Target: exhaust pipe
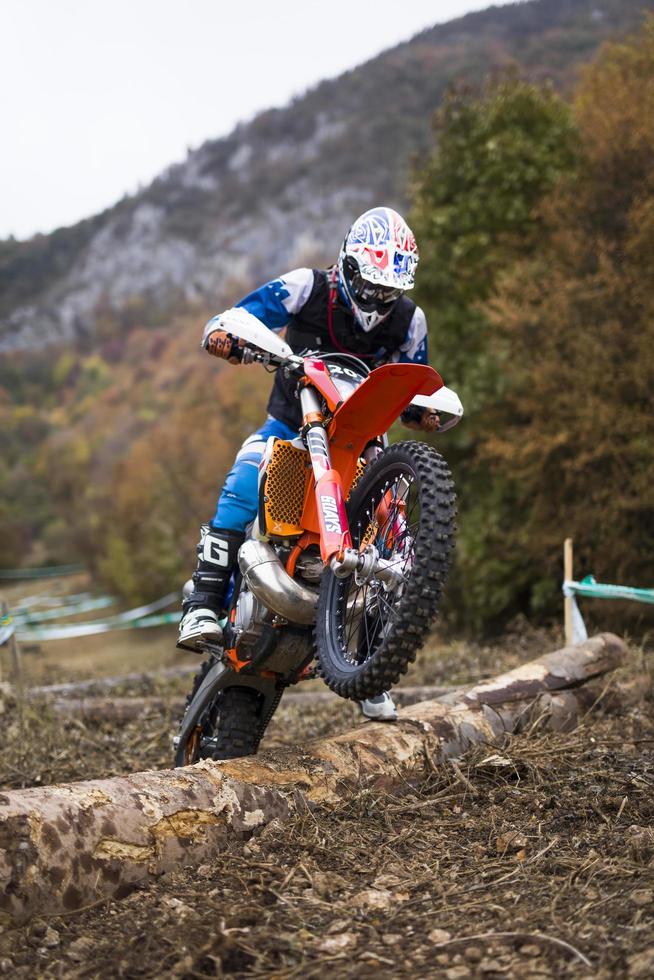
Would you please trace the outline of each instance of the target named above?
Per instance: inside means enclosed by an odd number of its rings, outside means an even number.
[[[256,597],[269,608],[292,623],[310,625],[315,622],[316,594],[300,584],[289,576],[271,546],[265,542],[250,539],[246,541],[240,548],[238,560],[240,570],[249,588]]]

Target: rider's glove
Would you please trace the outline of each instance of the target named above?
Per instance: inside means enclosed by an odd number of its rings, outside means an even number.
[[[432,432],[436,431],[440,423],[439,415],[432,409],[424,408],[414,405],[410,405],[401,413],[401,420],[404,425],[411,429],[418,431]]]
[[[218,329],[210,332],[203,341],[204,348],[211,354],[229,361],[232,363],[240,363],[243,355],[242,345],[238,341],[231,333]]]

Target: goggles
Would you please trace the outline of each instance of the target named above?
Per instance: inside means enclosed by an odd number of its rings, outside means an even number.
[[[353,268],[354,263],[346,262],[347,284],[351,294],[357,304],[365,311],[388,311],[402,295],[404,290],[398,288],[372,283],[362,277],[357,268]]]

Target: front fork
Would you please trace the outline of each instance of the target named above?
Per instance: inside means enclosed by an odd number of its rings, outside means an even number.
[[[362,553],[353,547],[346,511],[341,476],[332,467],[328,441],[320,401],[315,391],[307,386],[300,390],[300,399],[303,415],[303,435],[310,455],[315,481],[316,502],[320,528],[320,544],[323,563],[329,564],[336,577],[345,578],[355,573],[359,581],[363,582],[378,578],[392,586],[403,580],[403,575],[396,562],[389,562],[379,556],[377,549],[371,543]]]
[[[345,550],[353,547],[347,518],[341,477],[339,473],[332,468],[328,439],[324,426],[324,420],[319,399],[315,391],[309,387],[304,387],[300,392],[300,399],[303,415],[303,435],[310,455],[315,481],[316,502],[320,529],[321,556],[326,565],[333,558],[340,559]]]

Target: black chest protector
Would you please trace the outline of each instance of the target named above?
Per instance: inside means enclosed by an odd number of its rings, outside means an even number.
[[[286,340],[294,352],[315,351],[331,352],[344,350],[362,359],[371,369],[386,363],[405,340],[416,306],[406,295],[401,297],[386,320],[366,333],[357,324],[353,315],[336,293],[333,300],[331,322],[332,330],[330,335],[329,314],[330,274],[323,270],[313,270],[314,284],[309,298],[300,311],[291,318],[286,330]],[[300,428],[302,418],[299,401],[295,396],[295,381],[284,379],[280,370],[277,374],[268,405],[268,414],[294,428]]]

